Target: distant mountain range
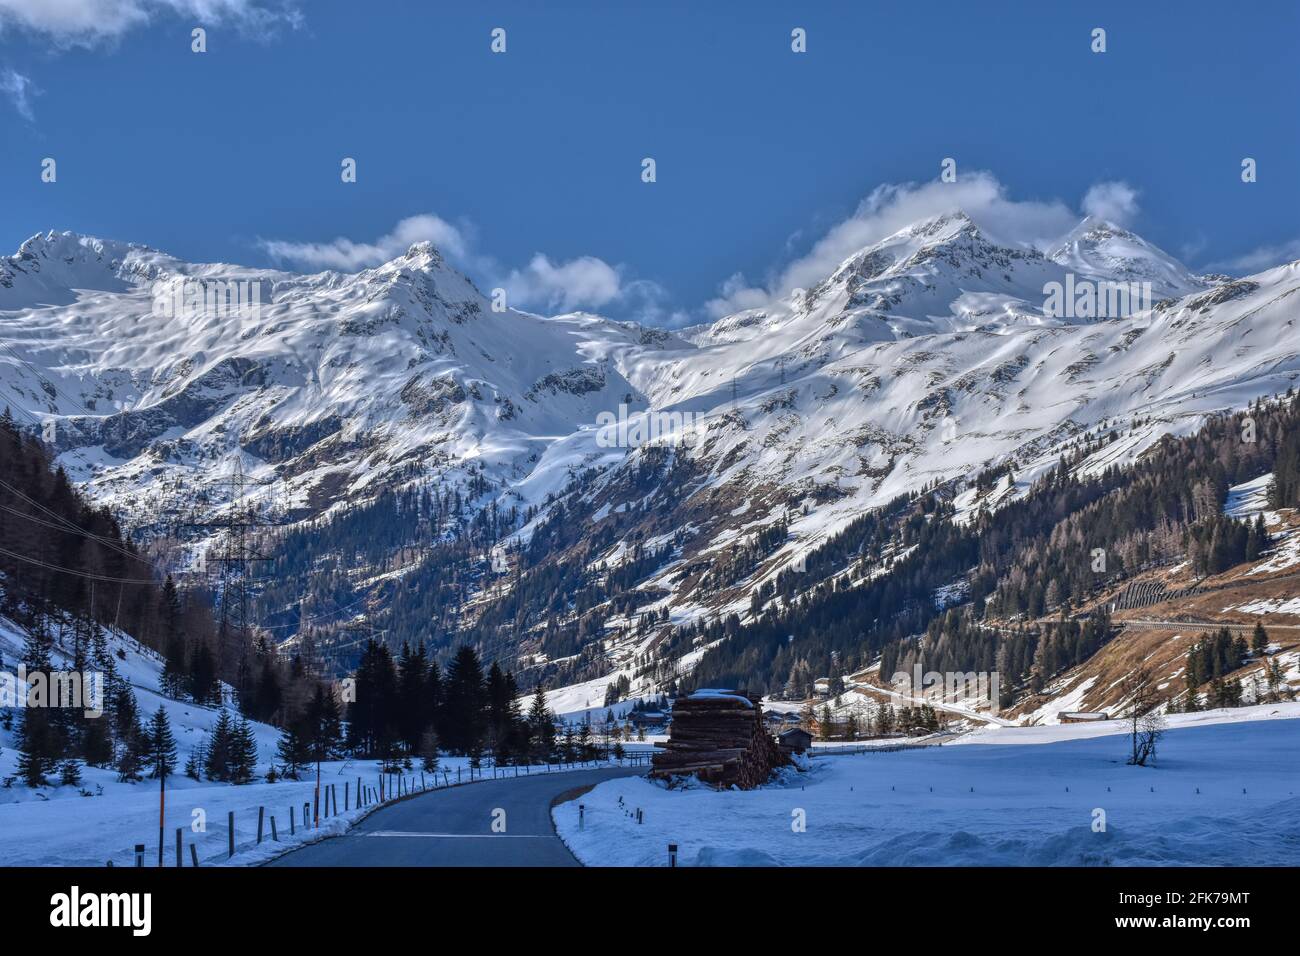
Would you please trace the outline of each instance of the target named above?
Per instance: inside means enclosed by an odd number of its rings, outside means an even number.
[[[816,286],[706,325],[671,331],[579,313],[547,317],[503,309],[425,242],[373,270],[305,275],[220,264],[189,264],[147,247],[54,232],[33,237],[0,263],[0,403],[55,444],[67,473],[142,532],[175,532],[175,515],[218,517],[231,508],[229,476],[238,469],[254,483],[258,507],[305,535],[395,489],[457,489],[462,513],[431,536],[451,538],[485,508],[517,509],[518,526],[473,542],[474,575],[461,553],[455,621],[438,622],[432,640],[449,647],[455,632],[492,620],[497,645],[544,673],[588,676],[628,671],[678,624],[750,612],[754,593],[860,517],[902,495],[942,485],[960,521],[1018,498],[1084,436],[1118,433],[1077,467],[1085,474],[1133,461],[1164,434],[1190,435],[1212,414],[1288,389],[1300,374],[1296,328],[1300,262],[1242,278],[1198,276],[1137,235],[1104,221],[1085,220],[1046,252],[998,243],[962,212],[918,222],[855,253]],[[514,614],[499,609],[527,569],[576,556],[597,587],[598,623],[582,628],[589,606],[529,605],[520,589]],[[332,587],[326,610],[369,595],[361,611],[328,617],[328,623],[383,618],[394,580],[428,559],[394,550],[382,566],[345,568],[352,584]],[[1048,290],[1101,288],[1101,310],[1054,309]],[[220,540],[193,536],[168,558],[179,572]],[[1108,282],[1135,292],[1123,314],[1100,317]],[[546,649],[546,629],[572,631],[567,653]],[[990,491],[973,480],[989,468],[1011,474]],[[700,657],[697,649],[677,651],[681,673]],[[278,636],[295,640],[295,610]],[[421,633],[410,620],[397,633]]]

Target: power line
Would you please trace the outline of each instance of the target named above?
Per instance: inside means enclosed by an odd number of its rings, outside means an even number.
[[[55,397],[59,397],[59,390],[48,378],[35,363],[23,358],[6,343],[0,340],[0,346],[17,360],[31,368],[43,385],[47,385],[55,393]],[[88,417],[97,417],[94,412],[87,408],[73,397],[65,394],[63,397],[77,407]]]
[[[63,526],[57,529],[72,532],[97,541],[127,557],[152,565],[147,559],[126,549],[113,540],[82,529],[69,519],[47,508],[0,478],[0,486],[34,507],[56,519]],[[0,506],[17,514],[35,521],[40,521],[34,517],[1,505]],[[54,527],[46,522],[39,522]]]
[[[368,599],[370,595],[366,594],[349,604],[339,608],[316,615],[312,615],[305,618],[300,618],[298,622],[272,626],[261,628],[265,630],[275,630],[298,626],[302,626],[303,624],[336,615],[355,607]],[[300,606],[303,604],[306,598],[302,598],[296,605]]]
[[[0,548],[0,553],[11,558],[48,569],[61,572],[91,580],[113,583],[141,585],[151,585],[155,583],[154,579],[131,579],[100,575],[78,571],[51,564],[31,557]]]

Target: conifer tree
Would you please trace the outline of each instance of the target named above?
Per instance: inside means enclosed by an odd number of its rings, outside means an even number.
[[[164,665],[160,681],[160,690],[166,696],[179,700],[185,691],[187,683],[187,658],[185,641],[181,621],[182,614],[178,590],[169,574],[163,585],[159,613],[162,630],[162,645],[164,657]]]
[[[419,751],[421,759],[421,769],[425,772],[431,773],[437,771],[439,758],[438,749],[439,743],[436,731],[429,727],[422,736]]]
[[[149,776],[153,779],[166,778],[174,772],[177,757],[175,741],[165,709],[161,704],[145,729],[145,764],[149,770]]]
[[[445,683],[442,719],[439,723],[440,737],[446,747],[454,752],[469,754],[476,750],[481,752],[486,731],[487,711],[484,679],[478,656],[472,647],[463,644],[457,651],[448,669]]]
[[[251,725],[246,718],[241,717],[234,729],[230,749],[230,782],[240,785],[252,782],[256,772],[257,753],[255,739]]]
[[[1261,622],[1256,621],[1252,635],[1251,648],[1254,654],[1258,657],[1262,657],[1267,649],[1269,642],[1268,636]]]
[[[206,749],[205,765],[205,774],[210,781],[226,782],[231,779],[231,762],[234,739],[234,724],[229,712],[223,708],[212,730],[210,739]]]
[[[541,762],[550,762],[555,750],[555,718],[548,708],[544,689],[539,686],[536,691],[528,718],[528,723],[532,757]]]
[[[201,781],[202,777],[203,759],[202,746],[191,748],[184,770],[184,775],[196,781]]]
[[[28,786],[35,788],[46,784],[48,774],[54,771],[63,746],[58,727],[52,719],[48,700],[40,701],[27,700],[27,704],[36,703],[40,706],[25,706],[21,708],[17,737],[18,763],[18,774]],[[23,660],[29,675],[38,675],[45,683],[47,691],[51,670],[52,642],[44,614],[38,616],[26,635]],[[27,690],[20,687],[20,692]]]
[[[282,729],[277,748],[277,756],[284,765],[283,775],[292,779],[298,779],[299,770],[312,759],[313,751],[312,742],[309,738],[310,731],[308,721],[300,718],[289,722]]]
[[[67,786],[80,786],[82,782],[80,763],[76,758],[69,757],[60,763],[60,785]]]

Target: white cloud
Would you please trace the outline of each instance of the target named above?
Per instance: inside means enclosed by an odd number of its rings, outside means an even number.
[[[766,290],[751,286],[742,273],[736,272],[719,286],[719,295],[705,303],[705,310],[711,317],[716,318],[742,310],[762,307],[770,301],[773,295]]]
[[[260,246],[277,261],[288,262],[314,269],[331,269],[345,271],[355,271],[377,265],[403,254],[413,244],[426,241],[434,243],[446,257],[463,263],[469,256],[468,242],[461,229],[431,213],[404,218],[388,233],[371,242],[356,242],[343,236],[325,243],[297,242],[282,240],[259,240]]]
[[[1087,192],[1082,203],[1083,212],[1088,216],[1106,220],[1122,227],[1127,227],[1133,220],[1138,212],[1137,191],[1121,180],[1094,184]]]
[[[15,28],[47,38],[59,47],[88,46],[115,39],[132,29],[146,25],[160,15],[168,14],[191,19],[198,25],[211,26],[225,24],[261,31],[283,22],[296,26],[300,18],[295,6],[288,0],[0,0],[0,29]]]
[[[961,174],[955,183],[932,182],[881,185],[865,198],[851,216],[831,227],[804,255],[786,264],[762,285],[750,285],[741,274],[733,275],[720,286],[718,296],[705,304],[705,311],[715,318],[745,309],[759,307],[790,294],[794,289],[815,287],[854,253],[918,221],[961,210],[971,217],[990,239],[999,243],[1046,249],[1077,223],[1081,215],[1063,200],[1017,200],[1009,198],[1006,189],[990,172],[977,171]],[[1085,210],[1094,214],[1105,211],[1116,224],[1131,220],[1137,211],[1136,191],[1122,182],[1095,184],[1083,199]]]
[[[537,252],[524,269],[511,271],[505,282],[505,287],[512,301],[566,311],[584,307],[598,308],[620,297],[622,289],[618,270],[597,257],[583,256],[561,263],[552,262],[546,255]]]
[[[305,268],[355,271],[381,264],[402,255],[413,243],[431,241],[451,264],[487,286],[505,288],[511,303],[531,310],[558,311],[597,309],[612,303],[623,305],[646,323],[680,318],[667,311],[665,290],[650,280],[626,278],[627,268],[610,264],[596,256],[584,255],[562,262],[538,251],[523,268],[508,268],[493,258],[475,252],[471,227],[454,225],[431,213],[404,218],[388,233],[372,241],[358,242],[343,236],[327,242],[302,242],[259,239],[259,245],[275,260]]]
[[[1213,271],[1222,271],[1251,274],[1263,271],[1276,266],[1300,260],[1300,238],[1277,244],[1261,246],[1235,258],[1211,264],[1207,268]]]
[[[11,69],[5,69],[0,75],[0,91],[11,100],[16,111],[25,119],[32,123],[35,119],[31,101],[32,97],[40,92],[33,87],[30,78]]]

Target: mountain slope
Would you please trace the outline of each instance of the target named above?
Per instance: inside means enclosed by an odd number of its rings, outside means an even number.
[[[464,522],[485,506],[524,507],[523,523],[495,558],[515,572],[488,583],[470,555],[402,557],[363,569],[335,555],[351,579],[336,606],[373,594],[362,620],[381,621],[403,575],[407,591],[454,582],[453,615],[426,630],[441,647],[469,632],[491,653],[519,655],[549,674],[560,664],[587,679],[635,663],[679,624],[749,611],[754,593],[861,516],[924,487],[944,485],[961,521],[1014,500],[1081,442],[1114,431],[1080,466],[1083,474],[1132,461],[1164,434],[1189,435],[1211,414],[1286,390],[1300,373],[1294,329],[1300,263],[1234,281],[1195,277],[1163,251],[1108,223],[1086,221],[1045,254],[991,240],[967,215],[956,213],[919,222],[852,255],[814,289],[679,335],[582,314],[552,317],[500,311],[426,243],[372,270],[312,275],[184,263],[151,250],[63,234],[35,237],[1,265],[0,401],[12,403],[34,426],[52,418],[63,465],[136,527],[174,530],[167,513],[220,514],[230,507],[226,479],[236,466],[258,483],[266,508],[301,528],[404,485],[462,492]],[[1069,278],[1151,282],[1159,301],[1150,309],[1108,320],[1060,320],[1045,309],[1045,286]],[[255,282],[262,293],[257,315],[159,315],[154,297],[162,283]],[[624,406],[634,422],[665,413],[698,416],[688,428],[650,442],[624,441],[600,420]],[[542,606],[524,574],[545,565],[574,588],[592,588],[592,606]],[[885,574],[900,554],[873,556],[870,575]],[[988,469],[1001,470],[993,488],[973,480]],[[546,647],[540,627],[571,635]],[[695,647],[678,661],[688,669],[703,651]],[[662,623],[638,623],[651,610]]]

